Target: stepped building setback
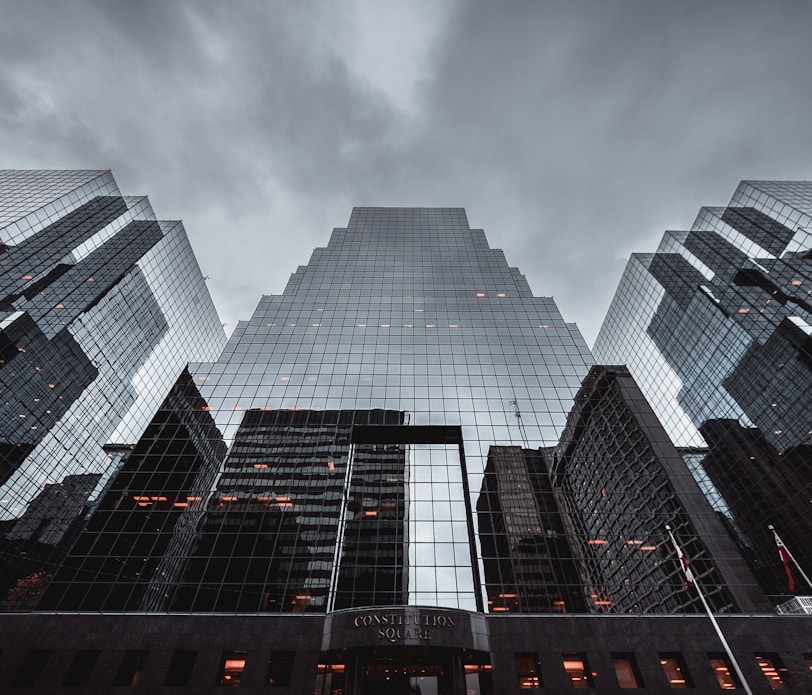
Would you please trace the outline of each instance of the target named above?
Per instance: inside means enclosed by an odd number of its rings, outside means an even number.
[[[462,208],[355,208],[346,227],[334,229],[328,243],[293,273],[282,295],[262,297],[251,318],[240,323],[222,350],[172,363],[140,427],[119,425],[101,438],[108,467],[70,470],[64,486],[91,501],[80,508],[58,506],[80,519],[58,565],[28,588],[29,610],[3,615],[0,688],[50,688],[52,692],[106,692],[115,685],[143,692],[220,692],[224,686],[273,693],[477,695],[590,688],[595,692],[686,687],[707,693],[735,685],[736,675],[678,561],[665,528],[669,524],[688,555],[749,682],[767,688],[803,684],[812,663],[812,623],[806,615],[777,615],[726,517],[715,510],[626,367],[597,366],[577,327],[562,318],[552,298],[534,296],[525,278],[468,220]],[[46,528],[54,491],[43,483],[17,517],[20,528]],[[62,336],[77,391],[96,366]],[[46,325],[32,309],[15,320]],[[147,223],[138,243],[148,244],[154,231]],[[158,319],[140,330],[160,334]],[[49,322],[39,341],[54,340]]]

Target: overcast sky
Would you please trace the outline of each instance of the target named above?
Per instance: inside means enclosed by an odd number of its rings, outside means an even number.
[[[808,0],[659,1],[655,0],[416,1],[354,0],[294,1],[0,0],[0,168],[110,168],[125,194],[148,194],[160,219],[182,219],[228,331],[251,314],[261,294],[279,294],[296,266],[307,263],[313,247],[326,245],[332,227],[346,225],[352,206],[464,206],[470,222],[526,274],[535,294],[554,296],[566,320],[578,323],[591,346],[630,252],[654,250],[663,230],[689,227],[701,205],[725,205],[741,178],[810,179],[812,175],[812,6]]]

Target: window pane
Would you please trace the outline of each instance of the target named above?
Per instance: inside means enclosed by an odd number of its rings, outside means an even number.
[[[722,655],[709,655],[709,662],[719,684],[722,689],[735,689],[740,686],[739,682],[732,669],[727,658]]]
[[[146,650],[129,650],[125,652],[113,681],[113,686],[137,686],[144,668],[145,660],[148,653]]]
[[[767,679],[772,690],[785,689],[786,686],[785,681],[787,670],[780,658],[777,654],[757,654],[756,658],[762,672]]]
[[[47,661],[51,654],[51,650],[31,650],[26,655],[11,684],[15,686],[34,686]]]
[[[69,686],[82,686],[86,684],[92,670],[100,654],[100,650],[80,650],[76,654],[66,675],[62,685]]]
[[[240,682],[241,676],[244,669],[247,651],[243,650],[223,652],[221,667],[217,679],[217,684],[222,686],[231,687],[238,687]]]
[[[619,686],[623,688],[638,688],[643,687],[641,677],[635,660],[633,654],[612,654],[612,659]]]
[[[673,689],[692,688],[693,684],[681,654],[660,654],[660,662],[664,670],[670,686]]]
[[[573,688],[588,688],[593,687],[593,679],[584,653],[564,653],[564,667]]]
[[[164,685],[171,686],[183,686],[188,685],[197,655],[197,651],[191,650],[176,650],[174,653],[164,681]]]
[[[281,651],[279,652],[272,652],[269,661],[269,669],[267,683],[272,687],[289,687],[293,670],[294,652],[290,651]]]
[[[515,656],[515,663],[518,679],[518,685],[520,689],[537,689],[543,687],[537,653],[517,653]]]

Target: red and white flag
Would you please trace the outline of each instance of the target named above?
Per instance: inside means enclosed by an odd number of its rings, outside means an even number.
[[[789,592],[795,592],[795,582],[790,567],[790,563],[792,562],[792,558],[788,550],[779,536],[776,531],[772,528],[775,541],[779,552],[779,556],[784,567],[787,576]]]
[[[686,557],[677,543],[669,526],[666,526],[668,532],[680,562],[685,578],[687,588],[693,587],[695,580]]]

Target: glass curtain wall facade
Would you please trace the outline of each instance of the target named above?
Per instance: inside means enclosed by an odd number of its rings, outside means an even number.
[[[364,605],[421,605],[475,610],[483,605],[473,512],[491,445],[553,445],[592,357],[576,327],[563,321],[552,299],[533,296],[523,275],[508,265],[501,251],[490,248],[482,230],[471,229],[462,208],[355,208],[347,228],[335,229],[327,247],[315,250],[309,264],[294,272],[282,296],[263,296],[251,319],[239,324],[219,360],[190,368],[230,451],[176,607],[207,611],[228,605],[250,610],[315,611]],[[234,568],[250,567],[257,554],[267,560],[253,590],[241,590],[246,602],[229,603],[227,574],[202,575],[191,566],[214,557]],[[379,566],[373,571],[365,568],[372,557]],[[239,548],[230,543],[234,533],[241,537]]]
[[[812,299],[812,182],[742,181],[727,207],[702,207],[690,231],[667,231],[655,253],[632,255],[593,349],[598,362],[627,365],[717,510],[724,515],[730,531],[745,553],[764,590],[779,602],[792,592],[769,527],[771,523],[807,573],[812,569],[812,512],[809,505],[812,494]],[[795,592],[810,593],[810,588],[797,581]]]
[[[585,386],[592,358],[576,326],[564,322],[551,298],[534,297],[522,275],[469,224],[461,208],[354,208],[348,227],[335,229],[329,243],[293,274],[283,295],[263,297],[250,320],[240,323],[217,361],[189,365],[201,401],[195,407],[210,420],[211,451],[228,448],[210,494],[202,496],[168,472],[163,493],[155,487],[156,471],[176,471],[175,430],[154,421],[115,481],[84,541],[76,545],[40,606],[73,611],[78,604],[108,611],[140,609],[198,612],[322,613],[373,606],[416,606],[493,613],[697,611],[680,587],[684,583],[663,526],[678,522],[681,538],[700,556],[719,611],[751,609],[752,576],[727,570],[734,549],[694,481],[672,447],[669,477],[661,472],[667,456],[642,436],[639,420],[609,417],[627,405]],[[95,583],[108,584],[112,570],[99,560],[118,535],[140,528],[141,539],[124,581],[131,589],[95,591]],[[598,411],[578,457],[559,437]],[[651,484],[626,487],[613,478],[642,480],[648,473]],[[642,404],[632,403],[635,417],[654,419]],[[145,604],[143,585],[159,587]],[[170,542],[165,536],[182,532],[184,538]],[[615,553],[596,562],[596,551]],[[700,544],[699,532],[716,534]]]
[[[136,442],[188,360],[213,359],[225,344],[225,335],[181,223],[158,221],[146,197],[123,197],[110,171],[6,171],[0,171],[0,389],[0,542],[2,598],[33,595],[27,590],[45,583],[84,522],[86,514],[116,470],[122,449],[108,445],[122,442],[125,449]]]

